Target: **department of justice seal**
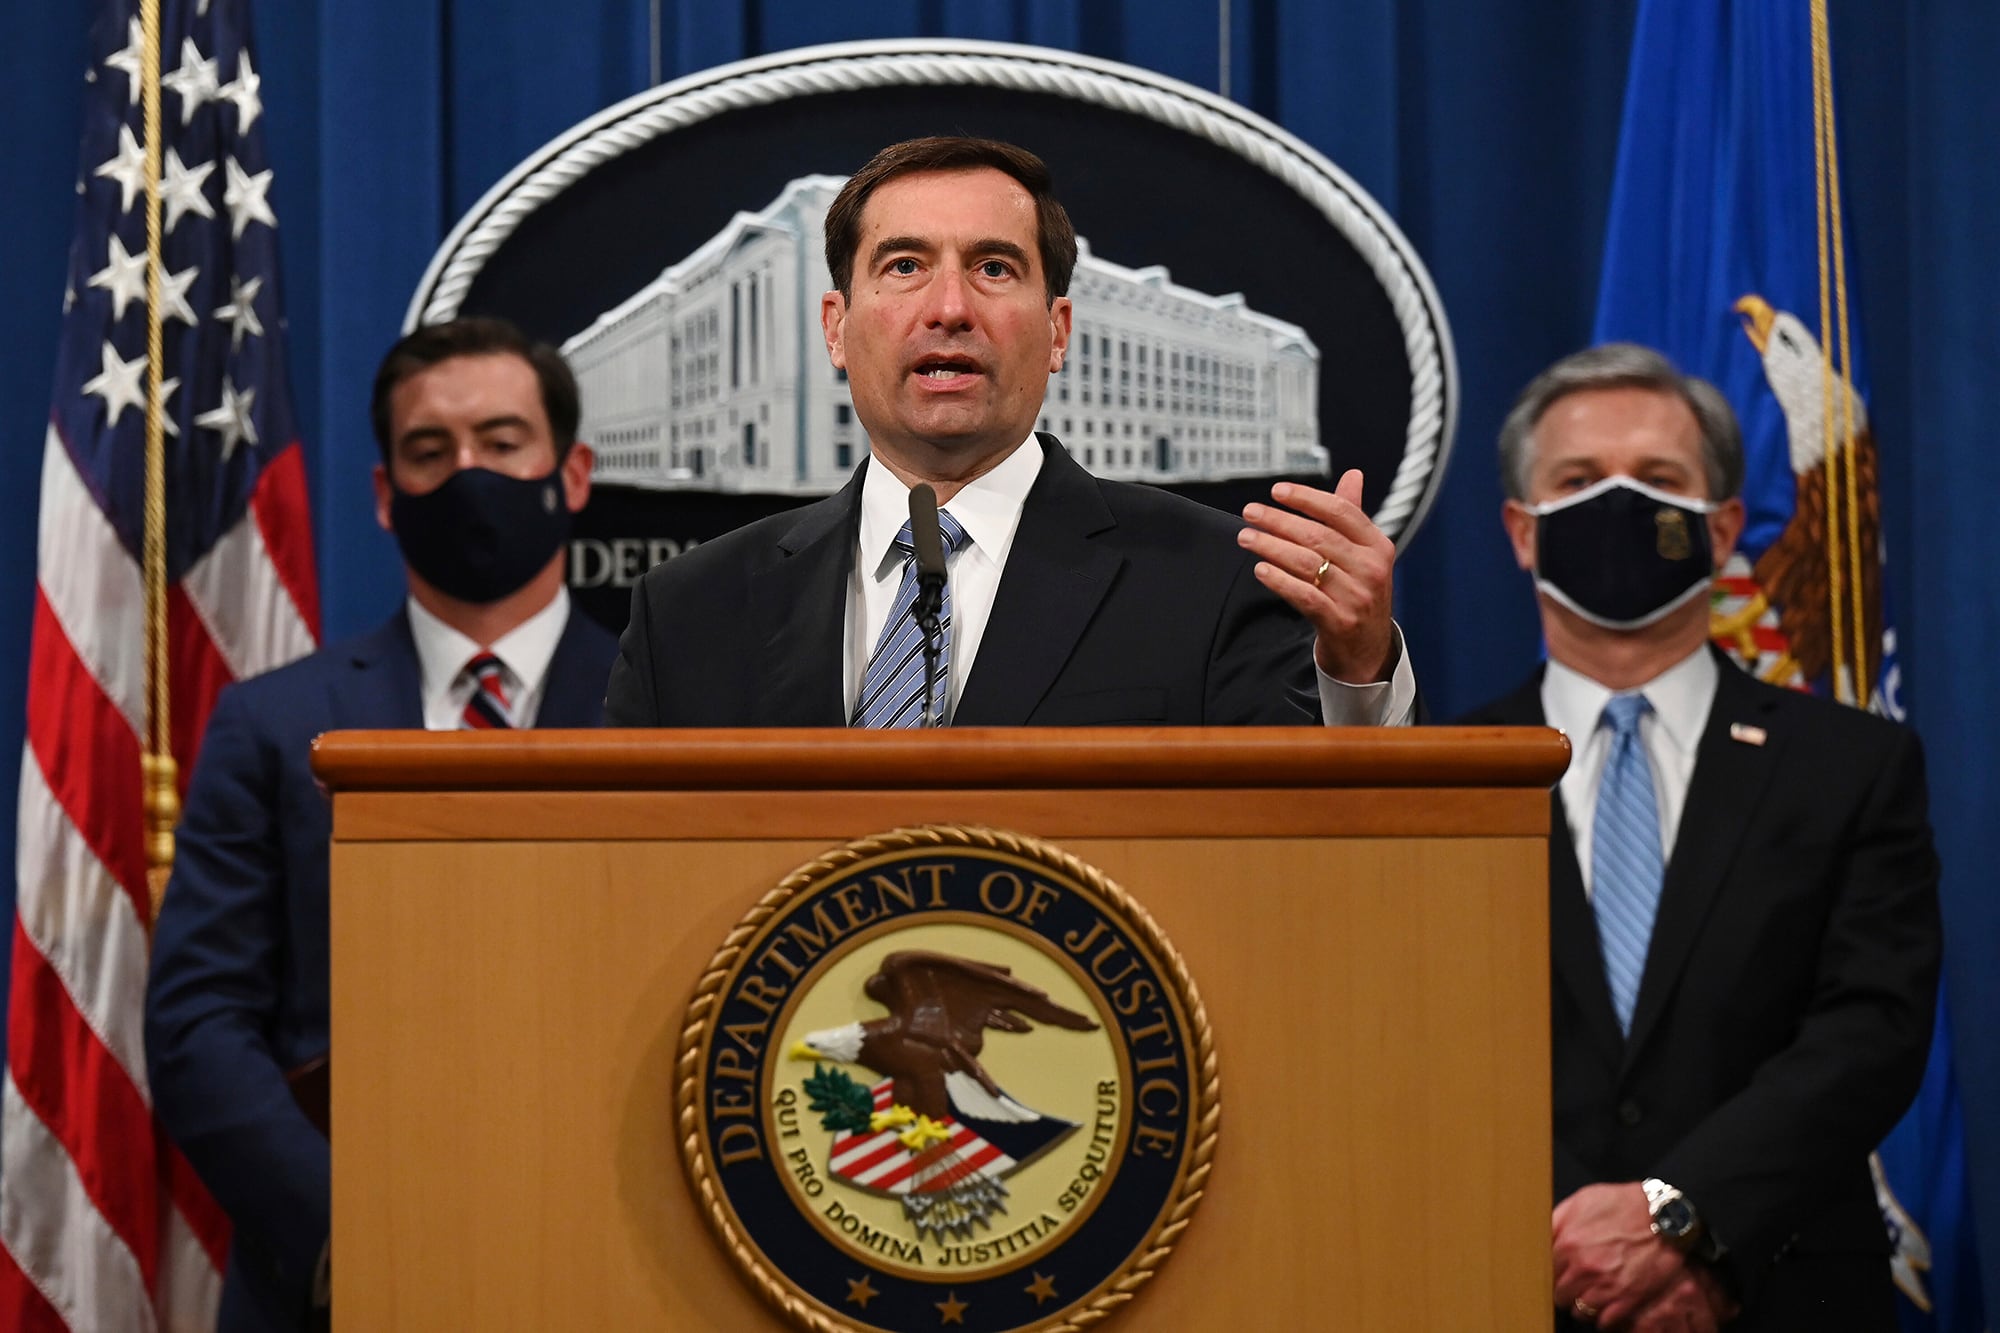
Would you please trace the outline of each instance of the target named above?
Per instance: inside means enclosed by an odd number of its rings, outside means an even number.
[[[1160,928],[1113,882],[1066,852],[1021,834],[931,825],[858,840],[799,868],[758,903],[724,942],[691,1002],[679,1050],[677,1106],[682,1155],[694,1195],[721,1245],[760,1293],[800,1327],[818,1330],[1065,1330],[1093,1324],[1129,1300],[1165,1259],[1201,1197],[1214,1152],[1220,1105],[1212,1040],[1194,984]]]

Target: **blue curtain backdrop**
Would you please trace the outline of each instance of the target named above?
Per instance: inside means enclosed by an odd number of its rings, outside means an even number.
[[[257,11],[299,409],[309,459],[327,635],[337,638],[385,615],[399,596],[399,562],[372,520],[365,400],[369,375],[429,257],[452,222],[515,162],[576,121],[654,82],[750,55],[821,42],[895,36],[949,36],[1032,42],[1129,62],[1220,92],[1269,116],[1328,154],[1384,203],[1431,267],[1453,323],[1465,394],[1455,453],[1443,494],[1397,573],[1401,617],[1433,709],[1447,717],[1514,683],[1540,652],[1531,599],[1501,537],[1490,443],[1512,394],[1536,369],[1589,338],[1632,21],[1630,6],[1595,0],[1512,6],[1449,0],[775,0],[285,0]],[[2000,9],[1978,0],[1899,6],[1835,0],[1832,19],[1853,247],[1869,329],[1891,574],[1912,715],[1930,750],[1936,819],[1946,861],[1951,1001],[1956,1015],[1988,1291],[2000,1291],[2000,1050],[1970,1016],[2000,1013],[2000,832],[1991,827],[2000,783],[2000,717],[1989,692],[2000,642],[2000,458],[1995,427],[2000,402],[2000,184],[1991,149],[2000,139]],[[19,469],[0,488],[0,864],[10,864],[35,563],[36,489],[76,176],[77,121],[89,4],[13,5],[0,73],[0,446]],[[11,921],[12,874],[0,877],[0,922]]]

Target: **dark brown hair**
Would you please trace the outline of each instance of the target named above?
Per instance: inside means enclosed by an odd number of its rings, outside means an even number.
[[[392,452],[390,398],[398,385],[427,369],[456,357],[479,355],[515,355],[528,363],[536,375],[559,462],[575,441],[580,415],[580,396],[573,373],[559,351],[549,344],[533,341],[511,322],[497,317],[473,316],[419,327],[398,340],[386,354],[375,376],[371,401],[371,422],[384,466],[390,465]]]
[[[851,295],[852,274],[860,241],[862,211],[870,194],[883,183],[909,173],[993,168],[1011,177],[1026,189],[1036,206],[1039,253],[1045,280],[1047,301],[1066,294],[1077,256],[1076,234],[1066,211],[1053,194],[1050,171],[1037,155],[1001,141],[966,137],[931,137],[899,142],[880,151],[847,181],[829,208],[825,224],[825,256],[834,285],[844,298]]]

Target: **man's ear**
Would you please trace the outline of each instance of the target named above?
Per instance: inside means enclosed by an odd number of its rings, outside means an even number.
[[[824,340],[831,364],[838,369],[847,369],[843,338],[846,302],[838,291],[829,291],[822,296],[821,319]]]
[[[371,476],[375,503],[375,515],[379,526],[385,531],[393,531],[390,515],[393,492],[386,468],[379,463],[373,467]]]
[[[579,440],[572,444],[560,467],[567,509],[572,513],[580,512],[588,503],[591,486],[591,477],[594,464],[594,450],[586,443]]]
[[[1747,522],[1746,509],[1740,497],[1733,497],[1718,505],[1707,517],[1715,567],[1719,573],[1733,553]]]
[[[1061,371],[1072,330],[1073,309],[1069,297],[1058,297],[1050,304],[1050,315],[1052,327],[1052,346],[1049,373],[1053,374]]]
[[[1521,501],[1509,499],[1503,502],[1502,519],[1519,568],[1532,573],[1536,563],[1536,540],[1539,520]]]

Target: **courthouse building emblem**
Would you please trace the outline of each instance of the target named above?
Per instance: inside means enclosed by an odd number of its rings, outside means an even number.
[[[681,1043],[677,1108],[684,1164],[716,1238],[759,1292],[802,1327],[876,1330],[1065,1328],[1093,1323],[1131,1301],[1169,1254],[1200,1198],[1214,1150],[1220,1110],[1213,1047],[1199,997],[1171,945],[1144,911],[1099,872],[1052,846],[1017,834],[930,826],[858,841],[799,868],[755,907],[724,944],[691,1003]]]
[[[831,365],[819,340],[819,298],[832,286],[823,255],[825,217],[843,178],[815,174],[791,181],[766,209],[738,215],[716,236],[564,344],[585,404],[580,434],[597,448],[596,483],[649,488],[820,494],[843,486],[868,448],[842,373]],[[1099,258],[1082,239],[1070,290],[1074,301],[1073,354],[1051,382],[1039,428],[1057,435],[1089,470],[1113,478],[1161,483],[1328,473],[1317,419],[1319,351],[1304,327],[1251,310],[1241,293],[1213,296],[1175,284],[1164,267],[1133,269]]]

